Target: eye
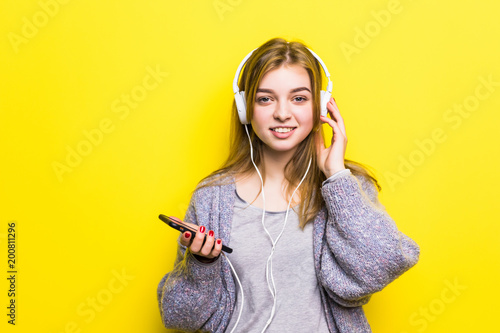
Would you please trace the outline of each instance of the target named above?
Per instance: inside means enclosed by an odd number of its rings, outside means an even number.
[[[262,103],[266,103],[270,101],[270,98],[268,97],[259,97],[261,98],[257,98],[257,102]]]
[[[294,97],[294,100],[298,102],[303,102],[307,101],[307,98],[303,96],[298,96]]]

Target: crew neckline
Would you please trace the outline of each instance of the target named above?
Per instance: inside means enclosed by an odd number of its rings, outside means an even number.
[[[241,197],[238,193],[236,189],[235,190],[236,198],[238,199],[240,203],[244,204],[246,206],[243,208],[247,208],[249,207],[252,209],[257,210],[262,213],[263,209],[259,207],[253,205],[249,203]],[[266,214],[286,214],[287,210],[279,211],[272,211],[266,210]],[[295,212],[294,208],[298,208],[300,206],[298,205],[294,206],[289,209],[295,213]]]

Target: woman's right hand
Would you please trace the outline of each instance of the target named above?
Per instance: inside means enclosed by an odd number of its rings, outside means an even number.
[[[198,226],[192,223],[182,222],[188,225],[192,228],[197,230],[195,237],[191,240],[192,233],[189,231],[184,232],[181,237],[180,242],[182,245],[188,247],[198,260],[202,262],[213,262],[220,255],[222,248],[222,243],[221,239],[214,239],[214,232],[210,229],[207,234],[205,226]],[[203,243],[206,234],[206,240],[204,244]]]

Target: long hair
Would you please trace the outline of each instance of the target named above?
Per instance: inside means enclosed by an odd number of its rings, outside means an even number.
[[[300,199],[298,212],[300,224],[302,228],[315,217],[323,205],[324,201],[320,190],[322,183],[326,178],[317,165],[317,156],[315,138],[318,129],[323,137],[320,119],[320,92],[322,84],[322,70],[319,63],[303,43],[294,41],[289,42],[281,38],[273,38],[265,43],[255,50],[246,63],[239,82],[240,91],[245,91],[247,119],[252,119],[257,89],[265,74],[284,65],[298,65],[306,69],[309,75],[313,100],[313,130],[299,145],[295,153],[285,167],[284,174],[287,182],[286,193],[287,201],[305,173],[310,159],[312,159],[311,168],[298,192]],[[235,175],[250,175],[254,170],[250,157],[250,147],[244,126],[240,122],[235,102],[233,101],[232,109],[231,138],[229,156],[220,169],[216,170],[202,180],[197,188],[220,184],[224,179],[228,180]],[[265,173],[263,159],[263,149],[265,144],[261,141],[252,129],[251,125],[247,125],[254,150],[255,163],[260,169],[265,183]],[[345,167],[350,169],[353,174],[369,178],[380,189],[376,179],[363,165],[345,159]]]

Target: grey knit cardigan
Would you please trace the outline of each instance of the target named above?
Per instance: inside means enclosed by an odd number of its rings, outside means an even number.
[[[372,294],[379,291],[418,262],[420,248],[412,239],[400,232],[395,224],[378,200],[378,192],[371,181],[363,177],[346,173],[331,182],[325,182],[321,189],[325,204],[313,221],[313,238],[315,270],[321,290],[321,298],[330,332],[351,333],[365,333],[372,332],[361,307],[369,301]],[[227,260],[223,255],[213,264],[203,264],[196,260],[190,251],[179,245],[174,269],[162,278],[157,289],[157,294],[162,320],[165,327],[190,332],[225,332],[236,303],[235,281]],[[231,246],[231,227],[236,191],[236,184],[232,181],[198,189],[194,193],[185,217],[185,221],[204,226],[222,240],[223,244]]]

